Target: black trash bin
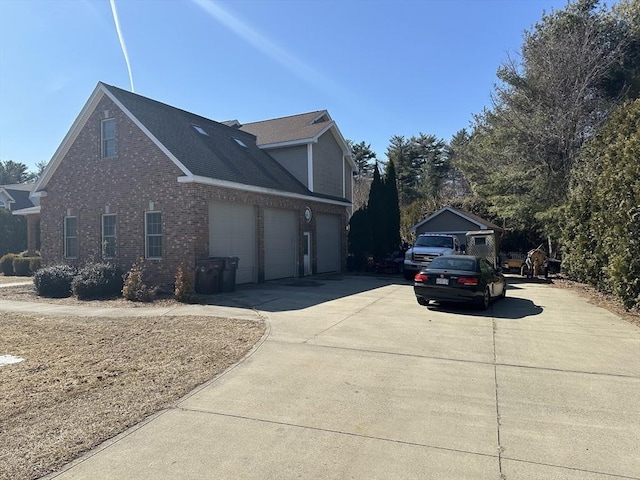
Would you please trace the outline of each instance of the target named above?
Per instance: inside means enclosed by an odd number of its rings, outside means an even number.
[[[224,269],[225,263],[223,259],[209,258],[196,261],[196,278],[195,291],[199,294],[210,294],[219,292],[221,289],[221,283],[222,277],[221,273]]]
[[[235,291],[236,277],[236,272],[238,267],[239,259],[238,257],[223,257],[224,263],[224,268],[222,271],[222,281],[221,283],[223,292],[231,292]]]

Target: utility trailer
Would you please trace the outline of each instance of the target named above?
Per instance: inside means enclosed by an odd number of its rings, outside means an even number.
[[[498,256],[498,248],[496,235],[494,230],[480,230],[478,231],[470,231],[466,233],[466,254],[485,258],[497,269],[500,268]]]

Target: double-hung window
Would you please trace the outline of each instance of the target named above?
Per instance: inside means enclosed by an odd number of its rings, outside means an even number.
[[[145,212],[145,255],[147,259],[162,259],[162,217],[160,212]]]
[[[101,148],[102,158],[108,158],[117,156],[116,143],[116,129],[115,118],[108,119],[102,120],[101,125]]]
[[[116,257],[117,238],[116,233],[116,214],[106,214],[102,216],[102,255],[103,259],[111,259]]]
[[[64,217],[64,257],[67,259],[78,259],[78,247],[77,224],[77,217]]]

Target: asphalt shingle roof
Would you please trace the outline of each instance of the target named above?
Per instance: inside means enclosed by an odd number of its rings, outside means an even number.
[[[330,124],[331,122],[326,115],[326,111],[316,111],[307,113],[279,118],[244,124],[239,129],[257,136],[257,145],[267,145],[277,143],[288,142],[313,138]],[[319,121],[313,121],[319,117]]]
[[[103,83],[102,85],[134,116],[194,175],[303,195],[328,198],[310,191],[271,156],[257,146],[255,135],[142,96]],[[198,132],[194,125],[205,131],[206,135]]]
[[[30,208],[35,205],[29,197],[31,190],[33,186],[33,182],[28,184],[16,184],[0,186],[0,188],[5,190],[15,201],[15,203],[11,203],[11,210],[14,211],[26,208]]]

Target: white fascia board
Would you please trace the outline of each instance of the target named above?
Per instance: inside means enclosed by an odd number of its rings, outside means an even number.
[[[411,227],[410,231],[415,232],[421,226],[445,211],[448,211],[478,226],[480,230],[488,228],[486,225],[478,222],[478,221],[471,218],[448,206],[440,209],[427,217],[420,222]],[[465,232],[458,232],[461,233],[467,233]]]
[[[29,196],[40,196],[38,191],[44,188],[68,151],[76,139],[79,133],[85,125],[90,115],[104,95],[104,88],[100,82],[96,87],[87,101],[79,114],[49,162],[43,172],[37,180]]]
[[[182,162],[179,161],[138,119],[114,96],[107,89],[103,87],[105,93],[129,118],[136,126],[142,130],[145,135],[149,137],[154,144],[186,175],[191,175],[191,173]]]
[[[0,197],[4,196],[7,200],[8,203],[15,203],[15,200],[9,193],[5,188],[0,188]]]
[[[314,191],[314,180],[313,157],[313,143],[308,143],[307,146],[307,183],[308,183],[307,187],[310,191]]]
[[[326,117],[330,120],[328,121],[332,121],[332,119],[327,110],[323,110],[319,111],[317,116],[312,119],[311,121],[307,123],[307,125],[311,125],[315,123],[317,121],[324,116],[328,116]]]
[[[30,197],[44,196],[44,192],[40,192],[47,184],[53,174],[86,124],[90,116],[105,94],[119,108],[124,112],[127,117],[147,135],[178,167],[186,175],[190,174],[187,168],[154,136],[149,131],[138,119],[115,98],[101,82],[99,82],[53,156],[43,172],[36,182],[31,192]]]
[[[40,206],[33,206],[35,207],[30,207],[18,210],[17,210],[10,212],[14,215],[22,215],[24,216],[34,214],[40,214]]]
[[[207,177],[188,175],[189,176],[178,177],[177,180],[180,183],[194,183],[238,190],[261,194],[265,194],[310,201],[338,205],[346,207],[351,206],[351,203],[337,200],[327,199],[311,196],[262,187],[254,186]]]
[[[284,147],[301,145],[305,145],[311,143],[316,143],[318,140],[311,137],[310,138],[298,139],[289,141],[281,142],[277,142],[269,144],[264,144],[258,145],[259,148],[267,150],[270,149]]]

